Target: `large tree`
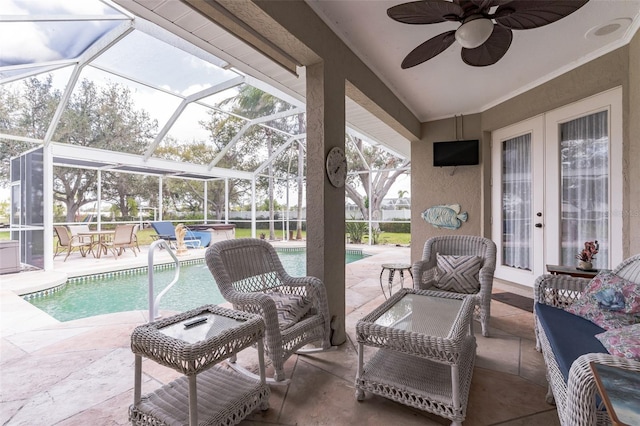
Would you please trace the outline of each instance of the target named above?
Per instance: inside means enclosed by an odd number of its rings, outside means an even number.
[[[163,193],[173,209],[185,213],[197,214],[204,211],[204,182],[199,180],[181,179],[166,179],[163,188]],[[164,139],[162,146],[156,149],[155,155],[162,158],[196,164],[209,164],[215,157],[219,150],[216,145],[204,141],[180,142],[172,138]],[[207,211],[213,211],[215,219],[220,220],[224,218],[225,208],[225,187],[224,180],[217,179],[207,182]],[[229,179],[229,205],[237,202],[242,194],[246,192],[248,186],[239,182],[235,179]],[[225,158],[217,165],[225,167],[230,164],[231,158]],[[218,127],[212,124],[217,120],[202,123],[209,131],[213,130],[209,126]]]
[[[384,150],[365,144],[363,140],[352,136],[348,136],[348,143],[346,144],[349,170],[371,170],[371,173],[361,173],[349,175],[345,187],[347,196],[356,204],[365,220],[367,220],[371,209],[373,220],[378,221],[382,202],[397,179],[407,171],[403,170],[410,166],[410,161],[395,156]]]
[[[292,108],[291,105],[274,96],[254,87],[245,85],[240,90],[236,97],[227,100],[222,103],[231,106],[234,113],[250,119],[272,115]],[[245,138],[254,142],[253,148],[244,153],[254,153],[259,150],[260,144],[264,144],[267,159],[271,157],[276,147],[285,141],[284,137],[278,132],[268,127],[254,126],[245,132]],[[279,169],[286,169],[282,163],[269,162],[267,170],[267,178],[258,180],[259,184],[266,180],[266,189],[269,208],[269,239],[275,239],[275,230],[274,226],[275,214],[275,186],[274,177]],[[292,124],[291,120],[283,119],[271,122],[268,126],[290,132]]]
[[[60,118],[53,137],[53,141],[91,147],[138,154],[142,154],[152,140],[158,124],[144,111],[136,108],[129,89],[119,84],[112,83],[100,88],[94,82],[84,79],[76,87]],[[44,140],[62,95],[52,84],[52,76],[32,77],[23,81],[21,86],[12,90],[0,88],[0,130],[4,133]],[[54,199],[66,205],[66,221],[73,221],[79,209],[84,206],[97,201],[97,171],[65,167],[54,167]],[[125,184],[121,181],[105,185],[104,199],[116,202],[125,214],[129,210],[124,201],[133,196],[138,189],[135,185]],[[35,145],[11,141],[0,146],[0,157],[4,165],[8,163],[8,158],[19,154]],[[8,167],[3,167],[1,179],[6,185]]]
[[[24,80],[22,84],[0,86],[0,133],[26,137],[43,140],[61,96],[59,91],[53,88],[51,75],[41,79],[34,77]],[[9,182],[10,158],[18,156],[22,153],[37,146],[36,144],[22,141],[13,140],[0,142],[0,186],[7,186]]]
[[[84,79],[76,88],[64,112],[54,135],[54,140],[83,146],[137,154],[142,154],[152,141],[157,129],[157,122],[151,119],[144,110],[137,109],[133,101],[130,89],[117,83],[111,83],[103,87],[97,86],[94,82]],[[97,172],[91,170],[56,167],[54,171],[54,199],[66,205],[67,221],[73,221],[79,209],[83,206],[97,201]],[[137,186],[113,182],[105,186],[103,200],[115,202],[123,213],[128,213],[127,199],[136,196]]]

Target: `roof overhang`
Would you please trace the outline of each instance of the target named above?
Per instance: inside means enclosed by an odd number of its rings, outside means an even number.
[[[58,166],[82,168],[114,172],[132,173],[188,179],[208,180],[226,178],[251,180],[254,175],[250,172],[214,167],[210,169],[208,165],[200,165],[155,158],[144,159],[144,156],[60,143],[51,143],[54,165]]]

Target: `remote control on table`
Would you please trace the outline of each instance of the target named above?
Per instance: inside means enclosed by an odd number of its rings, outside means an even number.
[[[184,323],[184,327],[186,328],[190,328],[204,323],[207,322],[207,318],[205,317],[198,317]]]

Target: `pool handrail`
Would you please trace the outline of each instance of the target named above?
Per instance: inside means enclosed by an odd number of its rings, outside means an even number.
[[[180,262],[167,241],[163,239],[159,239],[151,243],[148,253],[148,267],[149,283],[148,287],[149,295],[149,323],[161,317],[157,313],[160,300],[173,285],[178,281],[180,273]],[[176,267],[174,277],[172,281],[154,298],[154,283],[153,279],[154,265],[153,258],[155,250],[159,245],[165,248],[175,261]]]

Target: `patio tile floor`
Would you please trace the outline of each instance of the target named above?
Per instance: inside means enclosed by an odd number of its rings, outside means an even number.
[[[33,275],[15,274],[11,277],[3,276],[0,286],[1,339],[0,354],[0,423],[7,426],[28,425],[127,425],[127,409],[133,398],[133,356],[130,350],[130,332],[146,321],[147,313],[143,311],[118,313],[61,323],[36,309],[8,289],[26,285],[24,276],[33,279]],[[347,341],[333,352],[304,356],[292,356],[284,368],[291,381],[289,386],[272,386],[269,411],[253,413],[240,425],[447,425],[449,420],[369,394],[360,402],[356,401],[354,383],[357,361],[355,325],[360,318],[384,301],[378,280],[381,263],[409,262],[409,248],[388,246],[362,246],[364,251],[374,255],[347,265],[346,316]],[[481,336],[479,323],[475,324],[478,348],[465,425],[559,425],[555,408],[545,403],[546,382],[542,355],[535,351],[532,314],[493,300],[490,338]],[[91,259],[71,256],[67,262],[55,261],[56,270],[71,275],[121,266],[129,268],[137,264],[146,265],[144,249],[136,258],[128,251],[119,259]],[[143,363],[143,392],[148,392],[179,376],[176,372],[146,359]],[[255,369],[255,350],[247,349],[240,354],[238,363]],[[496,281],[495,290],[528,293],[529,289],[515,288]],[[373,351],[366,347],[365,358]],[[191,254],[202,256],[203,250]]]

